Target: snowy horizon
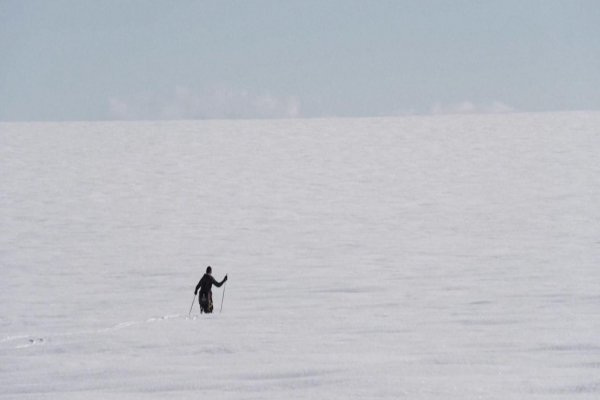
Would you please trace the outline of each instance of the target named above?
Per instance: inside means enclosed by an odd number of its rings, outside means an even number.
[[[468,102],[462,102],[445,107],[435,103],[428,113],[418,113],[411,111],[400,112],[396,114],[365,116],[340,116],[332,115],[308,117],[304,116],[284,117],[271,117],[199,118],[127,119],[65,120],[12,120],[0,121],[0,125],[39,124],[68,124],[123,123],[143,123],[196,122],[200,123],[205,122],[241,123],[246,122],[292,121],[349,120],[422,119],[433,118],[487,117],[520,115],[572,115],[599,114],[600,110],[589,109],[554,111],[520,111],[508,108],[504,110],[504,105],[497,105],[499,110],[494,110],[494,104],[483,107],[477,107]]]

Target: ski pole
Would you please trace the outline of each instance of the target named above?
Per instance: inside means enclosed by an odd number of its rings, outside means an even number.
[[[192,309],[195,302],[196,294],[195,292],[194,296],[190,309],[189,313],[188,314],[189,317],[191,314]]]
[[[225,283],[223,291],[222,300],[220,311],[221,314],[222,311],[224,298],[226,286],[226,283]]]

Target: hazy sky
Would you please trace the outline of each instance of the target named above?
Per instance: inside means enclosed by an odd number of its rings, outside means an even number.
[[[167,1],[91,0],[54,1],[0,0],[0,120],[170,119],[175,118],[235,118],[396,115],[414,113],[532,111],[600,109],[600,0],[407,1],[285,0],[261,1]]]

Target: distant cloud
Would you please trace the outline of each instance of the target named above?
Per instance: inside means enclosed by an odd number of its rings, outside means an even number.
[[[199,93],[184,86],[177,86],[166,96],[160,99],[158,96],[148,97],[139,96],[134,98],[111,97],[108,101],[108,116],[112,119],[128,120],[145,119],[228,119],[251,118],[295,118],[301,116],[301,102],[295,97],[291,96],[285,97],[277,96],[267,92],[261,93],[253,93],[246,90],[239,90],[226,87],[216,87]]]
[[[412,108],[408,109],[399,109],[392,113],[392,115],[397,116],[409,116],[418,115],[420,114],[416,109]]]
[[[126,102],[118,98],[109,98],[109,114],[110,118],[122,120],[120,119],[128,119],[134,116],[135,113]]]
[[[469,101],[458,102],[460,103],[448,104],[435,103],[431,108],[430,113],[435,115],[448,114],[465,114],[488,113],[496,114],[497,113],[506,113],[515,111],[512,107],[499,101],[495,101],[489,104],[482,104],[484,105],[475,104]]]

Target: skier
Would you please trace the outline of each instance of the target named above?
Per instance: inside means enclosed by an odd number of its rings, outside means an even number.
[[[211,289],[213,284],[218,287],[221,287],[228,279],[227,274],[221,282],[217,282],[213,276],[212,278],[212,270],[211,266],[207,266],[206,272],[197,285],[195,289],[195,296],[200,289],[199,301],[201,312],[208,313],[212,313],[213,309],[212,293]]]

